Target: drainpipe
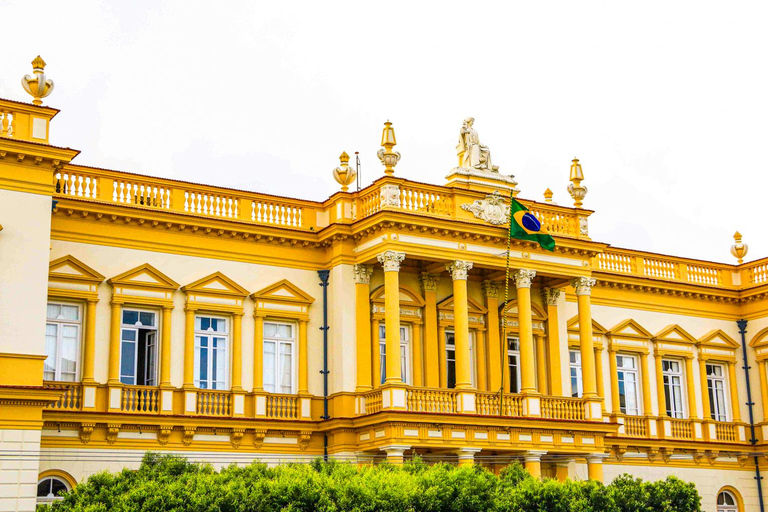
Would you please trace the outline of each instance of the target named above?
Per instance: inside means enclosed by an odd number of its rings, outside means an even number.
[[[749,367],[747,356],[746,334],[747,320],[742,319],[737,321],[737,325],[741,336],[741,342],[743,353],[743,368],[745,372],[749,417],[751,435],[750,442],[754,446],[757,442],[755,432],[755,428],[753,410],[754,403],[752,399],[750,379]],[[755,479],[757,483],[757,487],[760,507],[760,511],[764,512],[763,496],[762,491],[762,478],[760,474],[759,464],[757,455],[754,456],[755,472]]]
[[[323,325],[319,328],[323,333],[323,368],[320,372],[323,376],[323,414],[320,419],[326,420],[330,419],[328,408],[328,328],[328,316],[327,293],[329,274],[330,270],[319,270],[318,275],[321,281],[319,284],[323,290]],[[324,433],[324,461],[328,462],[328,438],[327,433]]]

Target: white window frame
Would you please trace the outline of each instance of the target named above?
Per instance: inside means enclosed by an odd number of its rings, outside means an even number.
[[[202,312],[195,315],[195,330],[194,337],[195,341],[194,362],[194,382],[197,389],[216,390],[230,390],[230,360],[231,344],[230,331],[232,322],[230,317],[217,314],[209,314]],[[211,351],[216,350],[212,346],[213,342],[213,338],[224,338],[223,357],[224,365],[223,374],[223,378],[212,380],[213,368],[213,359]],[[209,357],[207,357],[207,378],[205,382],[206,387],[201,387],[202,382],[200,378],[201,347],[200,340],[201,336],[208,339],[208,346],[204,348],[209,352]],[[225,322],[225,331],[215,331],[211,328],[203,330],[197,328],[198,319],[207,318],[221,320]],[[214,385],[218,382],[222,382],[221,387]]]
[[[125,385],[137,385],[139,372],[138,363],[139,340],[138,342],[139,329],[143,330],[154,331],[147,336],[154,334],[154,340],[151,366],[153,375],[151,379],[147,379],[146,375],[148,367],[146,353],[145,354],[145,365],[143,371],[145,372],[144,381],[151,380],[152,384],[144,384],[148,387],[156,387],[159,381],[158,374],[158,367],[160,334],[160,312],[156,309],[127,306],[124,305],[120,310],[120,348],[119,379],[122,382],[124,376],[123,371],[123,331],[133,331],[135,334],[134,362],[133,375],[134,383]],[[140,321],[140,313],[147,313],[154,315],[155,325],[151,326],[145,326]],[[130,324],[123,323],[124,315],[126,311],[139,313],[139,315],[136,323]]]
[[[55,356],[53,357],[54,381],[71,382],[77,382],[80,380],[83,322],[83,309],[82,304],[71,302],[52,300],[48,300],[47,305],[65,306],[76,307],[78,310],[78,320],[67,320],[59,317],[55,319],[46,317],[46,325],[56,325],[57,327]],[[77,328],[77,346],[75,350],[75,371],[72,380],[61,380],[62,369],[61,358],[62,357],[63,331],[63,326],[73,326]],[[51,356],[47,353],[46,363]],[[46,342],[46,353],[47,351],[47,340]]]
[[[714,362],[706,362],[705,370],[707,374],[707,390],[704,391],[708,393],[710,404],[709,418],[723,422],[731,421],[731,414],[729,400],[728,378],[726,365]],[[716,400],[716,393],[709,393],[712,388],[711,383],[721,383],[721,387],[718,391],[722,393],[722,399],[720,403]],[[710,374],[710,367],[716,368],[720,368],[721,372],[719,376]]]
[[[51,475],[38,479],[38,486],[45,481],[51,481],[55,480],[63,484],[67,492],[72,491],[72,486],[64,479],[60,477],[55,475]],[[36,499],[37,504],[45,504],[49,505],[57,501],[61,501],[65,498],[62,496],[52,496],[49,490],[49,494],[45,497],[37,496]],[[52,490],[52,481],[49,485],[49,489]]]
[[[406,384],[411,384],[411,347],[410,338],[411,328],[410,324],[400,324],[400,348],[401,370],[401,380]],[[382,321],[379,325],[379,348],[380,384],[384,383],[386,379],[386,330],[385,325]]]
[[[516,362],[515,366],[517,370],[516,373],[516,383],[515,381],[516,391],[512,386],[512,382],[508,382],[511,393],[520,393],[521,387],[521,377],[520,354],[520,342],[518,336],[507,336],[507,351],[506,370],[507,374],[505,380],[511,380],[510,369],[512,366],[510,363],[510,358],[514,357]],[[511,346],[510,342],[513,342],[517,344],[517,349],[510,348]]]
[[[717,500],[717,512],[739,512],[739,502],[736,496],[731,492],[727,490],[722,490],[718,493]],[[733,503],[734,504],[720,503],[726,501],[725,496],[728,496]],[[721,500],[721,495],[723,499]]]
[[[263,330],[263,363],[266,367],[266,360],[267,356],[266,347],[266,343],[275,343],[275,349],[274,375],[275,381],[271,383],[264,381],[263,383],[265,391],[278,394],[296,394],[297,386],[298,362],[298,342],[297,338],[298,326],[296,322],[280,320],[265,320]],[[282,353],[280,348],[285,345],[291,346],[291,389],[287,392],[278,389],[282,386],[278,384],[284,369],[281,356]],[[289,326],[291,330],[291,338],[282,338],[278,336],[271,337],[266,335],[267,325],[278,325]]]
[[[638,416],[642,414],[638,365],[638,358],[635,354],[616,353],[617,363],[617,378],[619,390],[624,389],[625,402],[624,407],[620,406],[620,412],[629,416]],[[628,405],[630,393],[634,395],[635,406],[631,409]],[[624,366],[624,359],[634,361],[634,366],[631,368]],[[634,382],[627,381],[626,376],[631,375],[634,377]],[[619,402],[621,399],[621,391],[619,391]]]
[[[583,395],[583,375],[581,359],[581,354],[579,350],[569,349],[569,373],[571,388],[571,396],[581,398]],[[576,386],[576,390],[574,390],[574,379]]]
[[[687,417],[685,407],[686,396],[685,395],[686,390],[684,385],[685,377],[683,370],[683,363],[677,359],[672,359],[662,358],[662,374],[666,407],[666,411],[670,418],[683,419]],[[673,369],[675,365],[677,369]]]
[[[453,361],[454,369],[454,377],[456,369],[455,364],[455,332],[452,328],[445,330],[445,355],[446,369],[447,369],[450,361]],[[476,387],[476,373],[475,350],[476,337],[475,330],[473,329],[469,331],[470,370],[471,387]],[[449,349],[453,351],[454,356],[453,360],[448,358]],[[449,336],[453,336],[454,343],[449,343]],[[447,386],[450,387],[450,384],[446,382]],[[446,379],[448,374],[447,370],[446,371]]]

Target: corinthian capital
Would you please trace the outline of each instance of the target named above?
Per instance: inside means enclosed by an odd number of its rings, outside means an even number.
[[[543,288],[541,292],[543,302],[547,305],[553,306],[557,305],[557,300],[560,298],[561,290],[557,288]]]
[[[572,279],[571,284],[574,289],[575,287],[576,295],[591,295],[591,291],[592,287],[596,284],[597,280],[595,278],[587,277],[579,277]]]
[[[405,253],[388,250],[381,254],[377,255],[377,259],[382,265],[385,272],[392,271],[399,271],[400,265],[405,258]]]
[[[535,277],[536,273],[534,270],[522,269],[518,269],[511,275],[515,283],[517,288],[530,288],[532,280]]]
[[[422,288],[424,292],[436,292],[439,281],[440,276],[435,274],[430,274],[426,272],[422,272],[419,278]]]
[[[499,283],[493,282],[489,280],[484,280],[482,283],[482,292],[485,298],[498,298],[500,287]]]
[[[370,284],[370,278],[373,272],[373,267],[370,265],[358,264],[354,264],[355,284]]]
[[[468,275],[468,271],[473,267],[473,263],[466,261],[457,260],[450,263],[446,264],[446,268],[451,274],[453,280],[466,280]]]

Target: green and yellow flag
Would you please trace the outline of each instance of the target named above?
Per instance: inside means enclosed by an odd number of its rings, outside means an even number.
[[[549,251],[553,251],[555,246],[555,242],[552,236],[548,234],[539,221],[529,210],[515,199],[511,196],[510,213],[510,238],[528,240],[538,242],[542,248]]]

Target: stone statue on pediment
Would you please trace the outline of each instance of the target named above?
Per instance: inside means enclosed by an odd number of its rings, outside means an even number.
[[[464,120],[460,133],[459,142],[456,149],[459,160],[459,168],[473,169],[498,172],[498,166],[493,165],[491,159],[490,151],[488,147],[481,144],[477,131],[473,128],[474,118],[469,117]]]

